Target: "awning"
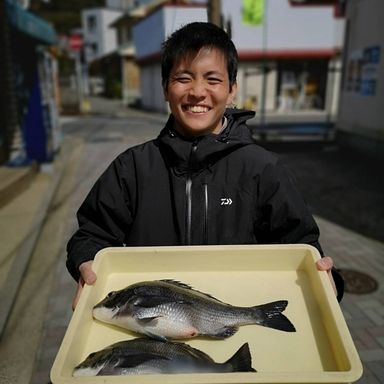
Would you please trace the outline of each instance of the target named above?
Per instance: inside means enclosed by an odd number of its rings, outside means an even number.
[[[47,22],[24,9],[20,4],[15,1],[9,0],[5,0],[6,8],[7,15],[10,23],[13,27],[26,34],[38,40],[43,43],[51,45],[57,43],[57,37],[54,28]]]

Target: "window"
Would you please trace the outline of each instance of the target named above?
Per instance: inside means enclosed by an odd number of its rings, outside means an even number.
[[[95,43],[91,43],[92,54],[95,56],[99,55],[98,54],[98,44],[94,42]]]
[[[87,28],[89,32],[91,32],[95,31],[97,24],[96,16],[94,15],[89,15],[87,18]]]

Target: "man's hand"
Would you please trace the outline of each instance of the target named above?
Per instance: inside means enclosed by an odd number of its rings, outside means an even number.
[[[317,269],[320,271],[326,271],[331,282],[331,284],[336,295],[337,297],[337,291],[336,287],[332,274],[331,270],[334,265],[332,258],[328,256],[325,256],[316,262]]]
[[[95,273],[92,269],[92,266],[93,260],[91,260],[80,264],[79,269],[81,275],[79,279],[77,290],[72,304],[72,309],[74,310],[79,300],[84,284],[92,285],[96,282],[97,277]]]

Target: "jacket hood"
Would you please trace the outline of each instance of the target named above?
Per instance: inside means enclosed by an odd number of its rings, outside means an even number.
[[[255,116],[255,112],[246,110],[234,109],[227,109],[224,115],[227,119],[227,124],[223,131],[218,134],[209,134],[191,138],[183,137],[174,127],[174,118],[171,114],[165,126],[160,133],[157,139],[160,149],[163,153],[168,165],[183,173],[190,172],[196,172],[205,168],[232,151],[242,147],[253,143],[251,133],[245,121]]]

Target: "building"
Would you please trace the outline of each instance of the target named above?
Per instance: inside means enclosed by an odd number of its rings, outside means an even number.
[[[137,100],[139,96],[139,81],[138,68],[134,61],[134,50],[130,33],[131,25],[141,17],[146,6],[150,5],[155,0],[106,0],[105,7],[86,9],[82,11],[82,33],[84,40],[84,47],[85,73],[89,74],[89,78],[85,79],[86,85],[86,93],[96,94],[101,93],[108,97],[121,98],[126,105]]]
[[[85,53],[85,61],[88,65],[93,61],[110,53],[116,50],[117,46],[117,37],[114,29],[110,27],[111,23],[117,18],[122,15],[122,11],[120,10],[104,8],[90,8],[82,11],[82,24],[83,38]]]
[[[133,39],[132,28],[139,20],[143,18],[155,7],[165,0],[155,0],[148,1],[134,2],[138,5],[130,9],[114,21],[111,25],[116,30],[118,45],[117,49],[111,57],[107,58],[112,67],[121,68],[118,69],[121,73],[120,77],[121,81],[121,96],[124,105],[128,105],[137,104],[140,99],[140,74],[139,67],[136,62],[136,51]],[[112,57],[113,55],[113,64],[112,61]]]
[[[0,87],[1,91],[0,102],[0,163],[8,163],[14,165],[22,165],[29,162],[47,162],[51,161],[60,144],[58,113],[58,74],[54,46],[57,42],[56,32],[50,24],[25,9],[20,2],[10,0],[0,1]]]
[[[376,157],[384,158],[384,71],[383,59],[384,51],[384,25],[382,21],[382,15],[384,15],[384,2],[380,0],[368,0],[364,1],[354,0],[348,0],[346,4],[346,32],[344,56],[344,69],[340,99],[340,106],[337,124],[337,133],[340,143]]]
[[[311,119],[324,122],[332,121],[337,114],[338,92],[341,75],[341,50],[343,43],[344,19],[338,16],[331,1],[325,5],[297,6],[294,1],[286,0],[265,1],[263,18],[258,22],[250,23],[245,19],[242,0],[221,0],[221,11],[224,27],[230,34],[239,52],[239,65],[238,78],[239,90],[236,102],[238,106],[255,109],[259,112],[254,120],[278,121],[283,115],[285,122],[290,115],[295,122],[308,118],[310,112]],[[184,6],[166,3],[134,27],[134,35],[137,52],[136,57],[141,69],[141,89],[143,106],[161,110],[167,109],[163,99],[160,84],[160,53],[161,41],[182,24],[194,20],[207,21],[206,2],[200,2]],[[154,31],[152,40],[146,39],[149,29]]]

